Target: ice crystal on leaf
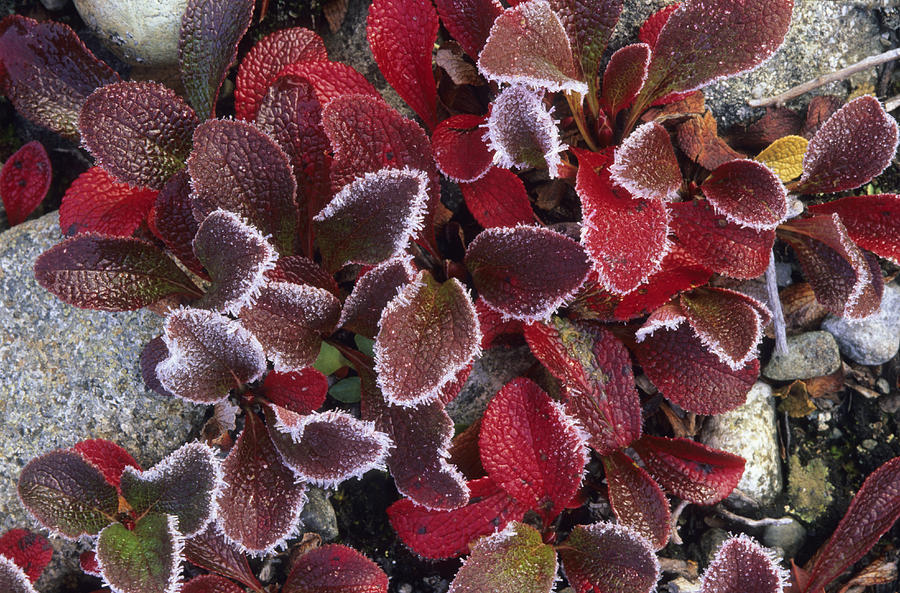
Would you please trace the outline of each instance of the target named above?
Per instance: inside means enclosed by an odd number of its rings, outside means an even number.
[[[714,558],[702,576],[701,593],[782,593],[787,580],[787,573],[778,564],[773,552],[761,546],[744,534],[727,540],[721,545]]]
[[[3,555],[0,555],[0,590],[10,593],[38,593],[32,584],[25,572],[12,560]]]
[[[338,326],[373,339],[378,332],[378,322],[382,312],[401,287],[413,281],[416,275],[409,258],[405,254],[388,259],[360,275],[351,293],[345,300]]]
[[[560,153],[567,147],[560,142],[556,120],[552,116],[552,110],[548,110],[543,101],[544,90],[532,90],[522,84],[516,84],[503,90],[493,103],[487,123],[487,133],[485,137],[491,150],[495,152],[494,161],[500,166],[506,168],[547,168],[551,177],[556,177],[558,168],[561,162]]]
[[[683,182],[677,159],[668,133],[662,125],[654,121],[645,124],[636,129],[615,151],[615,159],[609,170],[612,181],[628,190],[634,197],[666,201],[672,201],[676,199]]]
[[[52,169],[50,160],[42,144],[38,141],[31,141],[24,145],[4,162],[0,175],[0,197],[10,226],[14,226],[24,221],[43,200],[49,190],[52,179]]]
[[[629,106],[638,94],[646,79],[650,58],[650,46],[645,43],[638,43],[621,48],[612,55],[604,73],[601,100],[603,106],[613,119],[623,109]]]
[[[263,591],[262,587],[251,571],[245,555],[241,553],[233,543],[229,542],[214,522],[209,524],[205,530],[185,541],[184,551],[186,559],[193,564],[240,582],[254,591]]]
[[[612,35],[624,6],[624,0],[550,0],[551,7],[561,20],[571,44],[571,48],[582,75],[581,79],[587,83],[589,95],[596,95],[599,67],[608,42]]]
[[[100,534],[97,541],[96,558],[105,581],[115,593],[175,593],[179,590],[183,558],[182,553],[183,539],[177,528],[177,519],[173,516],[150,512],[137,520],[133,530],[128,529],[120,523],[114,523],[106,527]]]
[[[826,215],[836,213],[851,239],[860,247],[890,260],[896,264],[900,263],[900,199],[900,195],[892,194],[880,194],[848,197],[821,204],[807,206],[812,215]]]
[[[619,523],[631,528],[648,540],[654,550],[659,550],[665,546],[669,538],[671,521],[668,503],[661,489],[645,470],[637,465],[631,458],[621,451],[616,451],[602,457],[608,485],[610,503]]]
[[[488,37],[492,26],[497,17],[503,12],[503,7],[498,0],[436,0],[435,4],[443,26],[471,58],[476,61]]]
[[[787,190],[773,171],[763,164],[750,160],[740,159],[729,161],[717,167],[701,185],[703,193],[717,212],[724,215],[729,221],[739,225],[761,230],[772,230],[786,217],[788,211]]]
[[[559,550],[562,568],[569,583],[577,593],[650,593],[654,590],[661,571],[652,547],[646,538],[629,527],[608,523],[596,523],[588,526],[577,525]]]
[[[100,167],[92,167],[77,177],[65,192],[59,212],[59,222],[62,233],[69,236],[86,232],[94,232],[117,236],[131,236],[146,218],[156,201],[159,192],[146,188],[137,188],[119,181]]]

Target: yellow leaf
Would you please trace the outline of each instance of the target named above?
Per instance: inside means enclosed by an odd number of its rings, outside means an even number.
[[[802,162],[809,143],[804,137],[790,135],[778,139],[765,149],[757,156],[756,160],[770,167],[779,177],[785,183],[799,177],[802,173]]]

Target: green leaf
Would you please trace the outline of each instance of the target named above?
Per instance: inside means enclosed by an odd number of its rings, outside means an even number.
[[[359,376],[348,377],[339,381],[330,387],[328,392],[333,398],[345,403],[355,403],[360,401],[361,395],[361,381]]]
[[[150,514],[137,521],[134,530],[130,531],[120,523],[111,524],[101,532],[97,543],[96,556],[103,576],[115,593],[174,593],[178,591],[182,560],[182,537],[176,527],[177,519],[172,515]]]
[[[363,353],[370,357],[374,357],[374,340],[356,333],[354,337],[354,341],[356,345],[358,350]]]
[[[312,366],[323,374],[327,376],[350,364],[341,354],[336,348],[323,341],[318,357]]]

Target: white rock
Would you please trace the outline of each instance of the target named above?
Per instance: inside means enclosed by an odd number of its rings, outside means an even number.
[[[883,364],[895,356],[900,348],[900,288],[892,284],[886,286],[879,311],[870,317],[860,320],[849,320],[837,317],[829,317],[823,324],[823,328],[834,336],[841,353],[860,364],[867,365]]]

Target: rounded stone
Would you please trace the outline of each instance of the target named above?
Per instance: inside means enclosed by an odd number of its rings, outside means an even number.
[[[900,288],[893,284],[885,286],[881,306],[875,314],[861,320],[851,320],[838,317],[828,317],[821,326],[835,337],[841,353],[861,365],[876,365],[885,363],[894,357],[900,349]]]
[[[771,360],[764,368],[762,374],[769,379],[780,381],[790,381],[815,377],[831,374],[838,370],[841,365],[840,354],[837,343],[832,335],[825,331],[814,331],[787,337],[787,354],[783,355],[773,353]]]
[[[786,558],[792,558],[796,556],[804,542],[807,534],[806,529],[796,520],[791,517],[789,522],[785,523],[774,524],[766,526],[761,539],[764,545],[771,548],[777,548],[784,552],[782,556]]]

